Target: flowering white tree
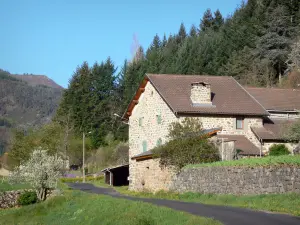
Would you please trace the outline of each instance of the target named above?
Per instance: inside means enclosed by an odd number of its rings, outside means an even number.
[[[58,156],[54,156],[48,155],[46,150],[40,148],[35,150],[34,150],[30,156],[30,159],[22,164],[18,167],[11,173],[10,178],[11,183],[18,182],[25,182],[30,184],[37,192],[39,200],[44,201],[46,198],[47,191],[56,187],[57,182],[59,178],[62,174],[64,167],[64,160]]]

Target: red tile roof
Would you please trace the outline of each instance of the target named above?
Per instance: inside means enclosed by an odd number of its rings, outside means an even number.
[[[264,106],[265,109],[269,110],[288,111],[292,111],[296,109],[300,110],[300,90],[292,89],[269,88],[260,88],[246,87],[245,89]]]
[[[183,75],[169,75],[147,74],[147,77],[154,87],[173,111],[174,113],[199,114],[216,114],[239,115],[254,115],[258,116],[269,115],[267,111],[261,106],[259,102],[250,95],[234,78],[226,76],[217,76]],[[216,107],[199,107],[193,106],[190,98],[191,90],[191,84],[195,82],[203,82],[211,84],[212,98],[212,104]]]

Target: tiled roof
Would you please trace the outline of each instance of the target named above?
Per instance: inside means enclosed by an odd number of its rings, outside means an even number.
[[[251,128],[254,133],[259,139],[266,140],[284,140],[284,135],[289,126],[295,123],[297,121],[295,120],[277,120],[273,119],[273,120],[268,119],[264,121],[264,123],[263,127],[251,127]]]
[[[242,155],[260,155],[260,151],[259,148],[254,145],[248,138],[243,135],[217,135],[218,138],[225,138],[225,141],[235,141],[235,148],[238,149],[242,150],[243,151],[238,154]]]
[[[246,90],[263,105],[265,109],[270,110],[288,111],[292,111],[296,109],[300,111],[300,90],[290,89],[268,88],[253,88],[247,87]]]
[[[147,77],[165,101],[173,111],[174,113],[191,114],[216,114],[239,115],[268,115],[268,112],[261,106],[259,102],[250,95],[234,78],[226,76],[211,76],[189,75],[169,75],[147,74]],[[195,82],[205,82],[211,84],[212,100],[212,104],[216,107],[199,107],[193,106],[190,98],[191,90],[191,84]]]

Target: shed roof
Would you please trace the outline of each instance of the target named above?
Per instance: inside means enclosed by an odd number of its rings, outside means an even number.
[[[243,151],[238,154],[243,155],[260,155],[260,149],[251,142],[248,138],[243,135],[217,135],[218,138],[225,138],[227,142],[228,141],[235,141],[235,148],[238,149],[242,150]]]
[[[119,165],[111,167],[108,167],[102,170],[101,171],[101,172],[110,171],[116,169],[118,169],[124,167],[129,167],[129,164],[122,164],[124,165]]]

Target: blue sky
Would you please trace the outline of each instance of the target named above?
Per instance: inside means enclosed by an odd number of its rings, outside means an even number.
[[[97,0],[0,0],[0,68],[13,73],[29,73],[46,75],[66,88],[73,71],[84,61],[88,61],[91,65],[95,62],[105,60],[109,55],[118,67],[122,65],[125,58],[130,59],[132,56],[131,49],[134,33],[139,42],[144,48],[148,47],[156,33],[162,37],[164,33],[168,34],[177,32],[182,21],[188,30],[192,24],[198,25],[205,9],[209,8],[213,11],[219,8],[224,17],[232,13],[237,6],[241,4],[241,0],[154,0],[150,1],[134,0],[111,0],[105,1]]]

